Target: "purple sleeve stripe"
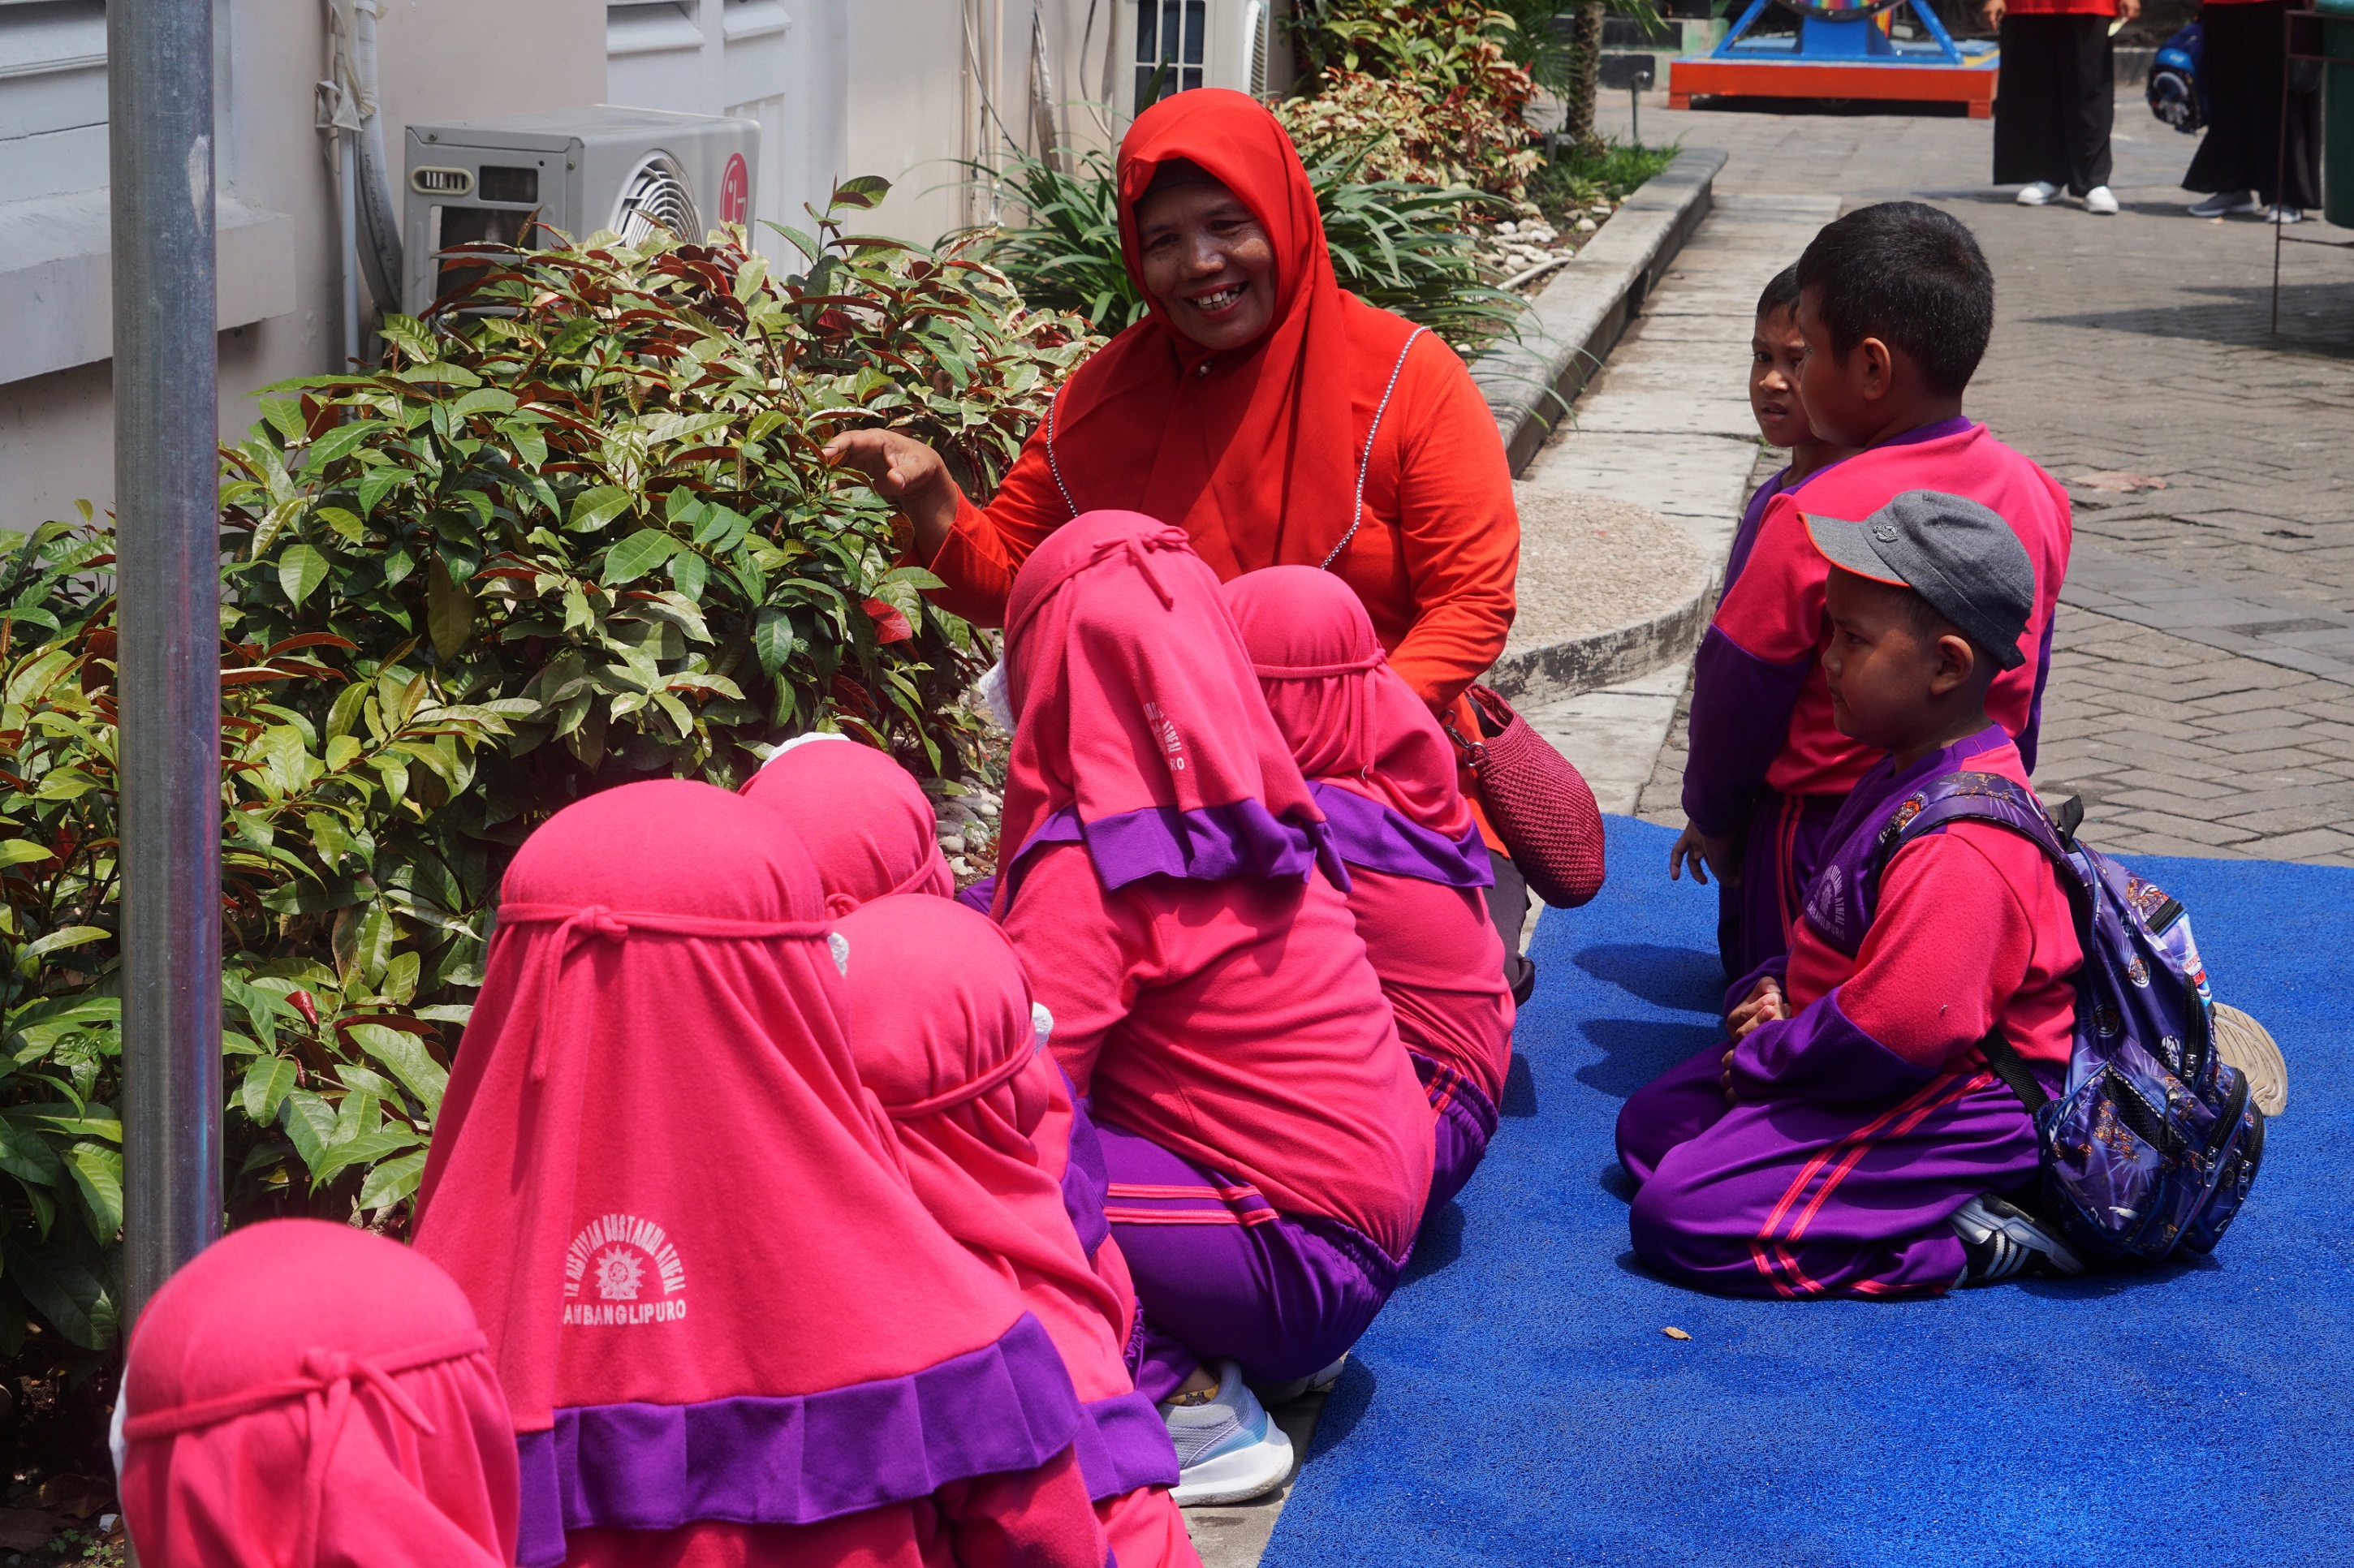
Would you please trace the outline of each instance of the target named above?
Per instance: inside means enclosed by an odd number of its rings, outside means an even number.
[[[2055,600],[2051,617],[2043,630],[2040,644],[2036,674],[2030,705],[2023,728],[2014,739],[2025,770],[2031,778],[2036,767],[2042,702],[2049,678],[2059,606]]]
[[[1744,821],[1764,783],[1768,768],[1786,742],[1790,714],[1815,661],[1812,652],[1789,664],[1772,663],[1746,652],[1716,626],[1705,632],[1696,656],[1690,720],[1690,749],[1682,789],[1682,807],[1691,821],[1712,836],[1729,834]]]
[[[1110,1234],[1103,1207],[1108,1189],[1108,1172],[1099,1137],[1092,1120],[1088,1105],[1064,1073],[1065,1086],[1073,1101],[1074,1111],[1062,1186],[1063,1202],[1086,1255],[1091,1259]]]
[[[1320,868],[1341,891],[1349,887],[1346,871],[1332,845],[1327,824],[1297,822],[1276,817],[1259,800],[1248,799],[1223,805],[1186,810],[1172,807],[1150,807],[1083,822],[1072,806],[1055,811],[1000,868],[1008,880],[1008,903],[1016,895],[1027,859],[1039,845],[1077,842],[1086,845],[1104,888],[1111,892],[1155,874],[1200,882],[1239,876],[1298,880]]]
[[[1344,862],[1363,869],[1426,881],[1458,889],[1484,888],[1493,885],[1493,866],[1475,822],[1458,842],[1411,821],[1394,810],[1346,788],[1311,780],[1310,789],[1326,817],[1334,850]]]
[[[958,902],[984,915],[988,915],[991,908],[998,878],[993,874],[978,881],[959,891],[955,896]]]
[[[1100,1502],[1145,1487],[1175,1487],[1179,1478],[1179,1466],[1169,1431],[1154,1403],[1140,1392],[1131,1392],[1085,1404],[1076,1446],[1079,1463],[1092,1500]]]
[[[554,1568],[567,1554],[567,1531],[599,1527],[663,1531],[697,1521],[807,1524],[927,1496],[944,1485],[984,1475],[1034,1470],[1073,1445],[1083,1414],[1060,1355],[1044,1328],[1026,1311],[996,1342],[908,1375],[792,1397],[740,1396],[682,1405],[633,1403],[557,1409],[553,1430],[517,1435],[522,1486],[518,1561],[525,1568]]]

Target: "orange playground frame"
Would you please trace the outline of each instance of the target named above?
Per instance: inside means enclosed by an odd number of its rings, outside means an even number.
[[[1998,57],[1991,51],[1961,67],[1938,63],[1820,63],[1731,58],[1705,56],[1681,58],[1670,62],[1670,108],[1686,110],[1695,96],[1867,100],[1965,103],[1969,118],[1990,118],[1996,95]]]

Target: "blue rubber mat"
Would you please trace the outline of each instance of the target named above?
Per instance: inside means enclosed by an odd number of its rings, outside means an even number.
[[[2354,1563],[2354,1178],[2348,1021],[2354,1018],[2354,872],[2270,863],[2157,859],[2134,863],[2189,906],[2218,994],[2272,1028],[2290,1065],[2290,1097],[2247,1207],[2214,1258],[2198,1266],[1983,1289],[1914,1304],[1730,1302],[1649,1277],[1629,1253],[1611,1129],[1628,1094],[1715,1036],[1714,894],[1665,880],[1668,831],[1611,818],[1608,885],[1593,906],[1545,915],[1535,947],[1541,989],[1522,1017],[1496,1141],[1464,1195],[1427,1222],[1406,1282],[1349,1361],[1265,1561],[1273,1568],[1417,1564],[1798,1565],[2297,1565]]]

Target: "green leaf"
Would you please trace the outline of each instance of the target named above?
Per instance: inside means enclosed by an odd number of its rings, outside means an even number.
[[[428,1151],[420,1150],[385,1160],[372,1168],[364,1182],[357,1202],[362,1212],[373,1213],[398,1202],[412,1194],[418,1189],[428,1157]]]
[[[791,655],[794,639],[790,617],[784,609],[769,605],[761,609],[756,618],[752,640],[756,654],[764,673],[772,680],[778,676]]]
[[[299,401],[288,399],[263,399],[259,406],[266,421],[291,445],[301,442],[306,436],[306,429]]]
[[[0,867],[27,863],[54,858],[53,852],[45,846],[27,840],[0,841]]]
[[[336,1125],[336,1113],[316,1093],[297,1087],[287,1094],[281,1106],[281,1123],[308,1169],[323,1157]]]
[[[122,1226],[123,1157],[120,1150],[99,1142],[80,1139],[69,1147],[66,1161],[83,1199],[92,1236],[101,1246],[109,1245]]]
[[[0,1169],[28,1184],[59,1188],[67,1183],[66,1171],[55,1149],[41,1134],[16,1122],[14,1118],[0,1118]]]
[[[19,952],[20,968],[27,968],[29,960],[55,951],[111,938],[112,933],[95,926],[77,925],[59,928],[27,945]]]
[[[335,1174],[354,1164],[366,1165],[386,1156],[416,1148],[419,1141],[417,1135],[405,1126],[393,1125],[361,1133],[325,1150],[321,1160],[311,1166],[313,1188],[327,1183]]]
[[[353,1023],[347,1031],[355,1044],[388,1070],[417,1097],[429,1116],[436,1113],[447,1086],[448,1074],[433,1060],[417,1036],[380,1024]]]
[[[633,499],[626,490],[609,485],[593,487],[584,491],[574,499],[567,525],[571,531],[587,531],[603,526],[632,506]]]
[[[29,1303],[69,1341],[88,1350],[107,1349],[114,1336],[115,1308],[102,1283],[82,1265],[54,1245],[36,1247],[22,1245],[12,1235],[5,1249],[7,1274]]]
[[[437,554],[428,563],[428,630],[438,658],[446,662],[466,643],[473,629],[476,603],[469,591],[452,578],[440,556]]]
[[[240,1103],[248,1118],[258,1126],[267,1127],[276,1118],[280,1107],[297,1082],[296,1063],[283,1056],[263,1056],[256,1059],[247,1069],[242,1084]]]
[[[708,579],[709,567],[705,558],[690,550],[682,549],[673,556],[669,568],[673,582],[678,592],[691,601],[699,599]]]
[[[314,475],[323,472],[326,466],[344,457],[366,442],[389,431],[391,427],[384,420],[359,420],[338,426],[310,445],[305,463],[305,473]]]
[[[888,180],[877,175],[858,175],[845,180],[836,186],[832,196],[832,206],[863,209],[875,207],[886,196],[892,185]]]
[[[356,497],[361,514],[364,517],[372,512],[385,495],[404,481],[412,477],[408,470],[394,464],[387,464],[371,470],[358,484]]]
[[[366,525],[361,516],[345,508],[334,506],[323,506],[316,509],[314,515],[354,546],[364,545],[366,541]]]
[[[631,582],[658,566],[679,547],[677,540],[660,530],[641,529],[608,550],[599,580],[605,586],[616,586]]]
[[[297,542],[286,549],[279,558],[278,582],[292,605],[298,608],[328,575],[330,564],[322,553],[307,543]]]
[[[360,723],[370,690],[365,683],[354,682],[346,686],[339,694],[329,715],[325,733],[330,739],[348,736]]]

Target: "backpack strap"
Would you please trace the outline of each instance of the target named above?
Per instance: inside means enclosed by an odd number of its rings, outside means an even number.
[[[2031,1118],[2039,1114],[2049,1102],[2050,1097],[1998,1022],[1978,1044],[1989,1067],[2020,1101]]]
[[[1876,906],[1878,880],[1894,853],[1928,832],[1957,821],[1981,821],[2009,830],[2037,844],[2052,864],[2070,904],[2081,944],[2089,955],[2093,938],[2094,905],[2092,891],[2069,853],[2074,826],[2082,821],[2081,800],[2071,797],[2059,812],[2069,837],[2065,841],[2031,790],[2001,775],[1979,772],[1959,772],[1940,777],[1903,803],[1881,833],[1864,869],[1872,883],[1872,903]]]

